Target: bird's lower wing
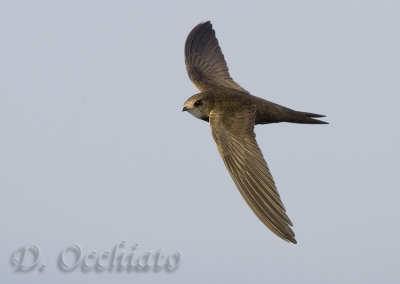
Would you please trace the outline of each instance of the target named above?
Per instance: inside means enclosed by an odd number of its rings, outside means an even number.
[[[229,115],[229,117],[223,116],[221,111],[213,110],[210,115],[210,124],[213,136],[217,145],[220,154],[232,178],[240,192],[250,207],[261,221],[272,231],[284,240],[296,243],[295,235],[291,228],[292,223],[286,214],[286,211],[269,170],[262,153],[256,142],[254,128],[256,108],[248,108]]]

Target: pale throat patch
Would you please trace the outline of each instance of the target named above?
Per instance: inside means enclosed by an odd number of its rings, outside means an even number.
[[[199,119],[203,119],[204,117],[204,116],[200,110],[196,108],[191,108],[193,109],[189,109],[188,112],[195,117]]]

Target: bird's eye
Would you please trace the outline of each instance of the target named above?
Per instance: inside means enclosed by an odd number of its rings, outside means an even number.
[[[199,100],[195,102],[194,105],[195,107],[200,106],[204,103],[200,100]]]

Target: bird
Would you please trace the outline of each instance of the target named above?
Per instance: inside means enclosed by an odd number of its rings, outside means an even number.
[[[279,237],[288,242],[296,244],[295,234],[292,229],[293,224],[286,213],[286,209],[282,202],[274,180],[256,140],[254,129],[256,124],[266,124],[284,122],[306,124],[328,124],[327,122],[316,119],[326,116],[313,113],[296,111],[252,95],[231,78],[228,67],[212,26],[211,22],[207,21],[196,25],[187,36],[184,49],[186,70],[190,79],[200,92],[192,96],[184,102],[182,111],[186,111],[197,118],[209,122],[211,132],[224,163],[241,195],[255,214],[263,224]]]

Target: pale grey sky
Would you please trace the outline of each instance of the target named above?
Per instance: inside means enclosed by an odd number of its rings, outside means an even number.
[[[399,173],[400,143],[398,110],[400,102],[400,3],[396,1],[308,1],[142,1],[0,1],[0,194],[0,283],[7,283],[134,283],[393,283],[397,281],[400,247],[398,226],[400,191]],[[219,156],[208,125],[181,111],[183,102],[197,91],[188,78],[184,67],[183,47],[187,34],[198,22],[211,20],[234,79],[253,94],[294,109],[325,114],[330,125],[275,124],[256,127],[257,139],[271,170],[294,227],[298,244],[294,245],[284,242],[269,231],[250,210],[234,185]],[[93,250],[104,253],[122,240],[138,245],[138,254],[163,248],[166,254],[182,251],[181,265],[175,272],[119,273],[114,272],[62,273],[56,265],[60,251],[71,244],[80,244],[85,254]],[[29,243],[40,246],[45,272],[14,273],[9,261],[13,250]]]

